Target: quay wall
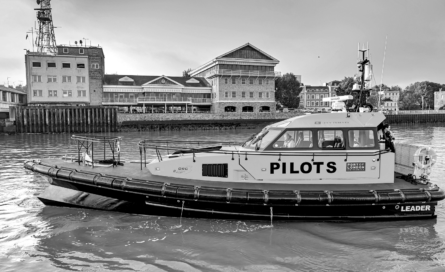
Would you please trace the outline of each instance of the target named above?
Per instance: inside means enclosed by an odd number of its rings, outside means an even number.
[[[15,121],[16,133],[92,133],[113,132],[117,132],[117,107],[56,107],[52,106],[44,107],[34,107],[30,106],[24,107],[20,106],[14,108],[12,117]]]
[[[400,124],[405,123],[403,124],[416,123],[445,123],[445,113],[427,113],[423,114],[402,114],[390,115],[386,115],[386,122],[390,124]]]

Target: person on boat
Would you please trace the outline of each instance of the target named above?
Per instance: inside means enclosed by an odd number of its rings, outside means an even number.
[[[283,147],[288,148],[293,148],[297,145],[296,144],[292,137],[289,133],[286,133],[284,136],[284,142]]]
[[[395,139],[392,134],[390,130],[390,125],[388,124],[384,124],[382,128],[383,136],[385,140],[386,149],[388,149],[392,150],[390,151],[395,153],[395,149],[394,142]]]

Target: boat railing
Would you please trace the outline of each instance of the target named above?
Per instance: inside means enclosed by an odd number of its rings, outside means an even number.
[[[120,164],[120,142],[122,139],[122,137],[113,136],[97,135],[72,135],[71,139],[77,142],[77,162],[80,164],[83,159],[83,163],[89,163],[94,168],[95,162],[96,164],[98,160],[95,161],[94,156],[94,147],[98,145],[103,145],[103,158],[102,162],[106,161],[113,165],[113,167]],[[106,150],[108,146],[112,154],[112,158],[107,160],[106,155]],[[83,148],[86,152],[81,152]],[[91,157],[86,160],[86,156]]]
[[[323,150],[310,150],[301,151],[297,150],[285,151],[269,151],[247,150],[231,149],[233,150],[224,149],[221,147],[228,146],[241,146],[242,143],[233,142],[211,141],[186,141],[164,140],[150,140],[146,139],[139,142],[138,147],[139,145],[141,169],[143,164],[147,165],[147,151],[156,157],[159,161],[163,161],[164,157],[181,156],[185,154],[192,155],[193,161],[195,163],[196,154],[201,153],[206,153],[221,154],[231,156],[232,160],[239,156],[241,159],[246,160],[251,156],[267,156],[276,157],[279,162],[281,158],[290,156],[297,157],[308,157],[314,162],[316,158],[329,157],[343,157],[345,161],[348,161],[348,157],[354,156],[377,157],[379,161],[382,154],[390,152],[389,150],[361,151],[343,150],[339,150],[335,152],[323,152]]]

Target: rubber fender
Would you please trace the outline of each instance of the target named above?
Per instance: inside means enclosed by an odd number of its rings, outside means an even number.
[[[417,192],[404,192],[406,199],[405,201],[408,202],[417,202],[428,201],[428,195],[423,192],[419,191]]]
[[[74,171],[70,169],[71,170],[65,169],[61,169],[57,172],[56,177],[61,178],[62,178],[70,180],[71,179],[71,175]]]
[[[300,202],[303,204],[319,204],[323,202],[324,202],[328,203],[327,196],[324,192],[310,192],[300,191],[302,201]]]
[[[182,187],[178,187],[176,192],[178,198],[183,198],[193,200],[195,197],[195,187],[189,186],[184,186]]]
[[[428,192],[432,195],[430,196],[432,196],[431,201],[439,201],[445,199],[445,194],[444,190],[440,189],[436,191],[431,190],[431,191]]]
[[[48,175],[48,173],[51,168],[52,167],[40,164],[34,164],[33,169],[33,171],[43,174]]]
[[[332,193],[333,199],[333,203],[339,204],[343,204],[360,203],[360,204],[367,203],[371,204],[376,202],[376,199],[373,193],[344,193],[334,192],[336,193]]]
[[[50,168],[50,170],[48,172],[49,175],[53,177],[56,177],[57,175],[57,173],[60,169],[53,167],[54,168]]]
[[[89,184],[94,184],[94,182],[93,181],[96,175],[97,174],[93,174],[82,172],[72,172],[71,175],[71,180],[74,181]]]
[[[246,191],[240,190],[234,190],[232,191],[231,192],[231,201],[229,202],[242,203],[246,203],[248,202],[247,197],[248,195]]]
[[[247,201],[248,203],[257,204],[264,204],[265,202],[264,196],[264,192],[262,191],[247,191]]]
[[[291,191],[281,191],[275,190],[273,191],[269,191],[268,195],[270,204],[298,204],[298,200],[295,193]]]
[[[163,183],[150,182],[146,182],[142,181],[143,182],[131,181],[122,181],[122,189],[125,190],[130,191],[134,191],[138,192],[152,195],[161,196],[161,191],[163,187]],[[113,186],[115,187],[114,184],[113,182]]]
[[[378,192],[380,200],[379,202],[384,203],[396,203],[403,202],[403,198],[399,192]]]
[[[177,186],[173,186],[169,184],[165,183],[162,192],[161,190],[161,194],[166,197],[177,197],[177,192],[178,188]]]
[[[204,188],[200,188],[199,191],[199,200],[211,201],[216,202],[227,202],[227,190],[225,189],[220,189],[214,188],[216,189]]]
[[[94,184],[98,186],[107,187],[112,188],[112,186],[114,178],[110,177],[103,176],[97,175],[94,179]]]
[[[114,179],[112,182],[111,187],[117,189],[124,190],[124,189],[126,185],[126,180],[122,179]]]
[[[33,168],[36,163],[32,161],[26,161],[24,164],[25,169],[31,170],[34,171],[34,170]]]

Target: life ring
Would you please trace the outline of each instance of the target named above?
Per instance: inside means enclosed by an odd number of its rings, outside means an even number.
[[[431,167],[436,163],[437,159],[437,155],[433,148],[429,147],[421,147],[415,152],[414,157],[414,163],[416,167],[423,170]]]

